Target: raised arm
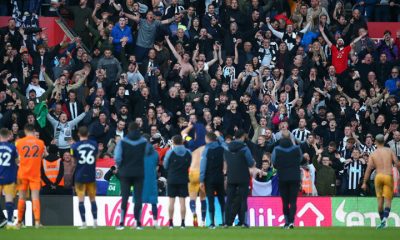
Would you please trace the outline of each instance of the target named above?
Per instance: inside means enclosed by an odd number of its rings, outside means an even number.
[[[116,3],[115,0],[110,0],[109,3],[110,1],[110,5],[112,5],[117,11],[121,11],[122,9],[121,5]]]
[[[215,45],[214,44],[213,59],[208,62],[207,63],[208,67],[210,67],[218,60],[218,56],[217,51],[218,47]]]
[[[69,86],[68,89],[68,90],[75,89],[79,88],[84,82],[86,79],[88,75],[88,73],[84,72],[80,73],[82,72],[78,72],[74,73],[77,74],[79,79],[75,84]]]
[[[267,24],[268,27],[274,35],[279,38],[282,39],[284,35],[285,34],[276,30],[271,26],[269,17],[268,16],[266,20]]]
[[[170,49],[175,57],[178,61],[179,62],[181,62],[182,58],[181,57],[178,53],[173,45],[169,39],[169,38],[168,34],[166,37],[165,35],[165,39]]]
[[[296,84],[294,84],[295,94],[295,99],[291,102],[293,106],[294,105],[295,105],[299,99],[299,89],[298,91],[299,86]]]
[[[218,60],[220,65],[222,65],[224,62],[222,58],[222,54],[221,47],[222,46],[218,45]]]
[[[361,35],[353,40],[350,44],[351,47],[353,48],[355,44],[356,43],[361,40],[361,39],[367,35],[367,31],[364,31]]]
[[[181,132],[181,135],[184,140],[185,140],[185,139],[189,134],[189,133],[193,127],[193,125],[190,121],[188,125],[185,129],[184,128]]]
[[[140,20],[140,15],[138,14],[134,14],[136,15],[129,14],[124,12],[123,14],[129,19],[136,21],[134,22],[139,22]]]
[[[236,66],[239,62],[239,55],[238,48],[238,44],[242,42],[239,40],[237,40],[235,44],[234,55],[235,53],[234,58],[234,64],[236,64]]]
[[[275,103],[276,101],[276,96],[277,92],[280,87],[283,80],[283,76],[284,74],[282,73],[283,71],[282,69],[281,73],[279,80],[276,82],[271,92],[271,102]]]
[[[193,52],[192,61],[194,66],[197,66],[197,62],[196,58],[198,57],[199,51],[199,45],[197,42],[195,50]]]
[[[328,45],[328,47],[332,48],[330,47],[332,47],[332,43],[328,38],[324,32],[324,27],[321,25],[319,25],[319,29],[321,34],[325,41]]]
[[[97,11],[101,8],[101,4],[99,3],[98,2],[95,6],[95,8],[94,8],[91,16],[93,20],[96,24],[97,25],[102,21],[96,17]]]
[[[307,23],[307,24],[300,32],[304,34],[305,33],[306,33],[311,25],[311,21]]]
[[[166,25],[164,24],[169,24],[175,21],[175,15],[174,17],[166,19],[161,21],[161,24]]]

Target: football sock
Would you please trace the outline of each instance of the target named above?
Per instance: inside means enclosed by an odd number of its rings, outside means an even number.
[[[125,215],[126,211],[122,209],[121,208],[121,213],[120,226],[124,226]]]
[[[84,202],[79,202],[79,210],[82,222],[85,223],[86,223],[85,210]]]
[[[1,203],[0,206],[0,220],[2,220],[6,219],[6,218],[3,212],[3,208],[1,207]]]
[[[18,202],[18,222],[21,223],[23,219],[23,217],[25,213],[25,200],[21,199],[19,199]]]
[[[202,221],[204,222],[206,218],[207,206],[206,200],[201,200],[201,211]]]
[[[380,213],[379,211],[380,220],[382,221],[384,217],[384,213],[382,210]]]
[[[152,211],[153,219],[157,220],[158,218],[158,211],[157,204],[152,204]]]
[[[14,203],[12,202],[6,202],[5,204],[7,212],[7,218],[8,222],[12,222],[13,221],[14,209]]]
[[[96,221],[97,217],[97,206],[96,201],[92,201],[91,204],[91,211],[93,216],[93,220],[94,218]]]
[[[384,218],[386,218],[387,219],[389,215],[391,208],[386,207],[384,210]]]
[[[194,214],[196,213],[196,204],[195,200],[190,200],[190,209],[193,215]]]
[[[36,222],[40,222],[40,200],[38,199],[33,199],[32,201],[34,216],[34,218]]]

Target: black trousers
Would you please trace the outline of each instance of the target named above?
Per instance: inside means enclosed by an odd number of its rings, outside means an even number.
[[[240,223],[243,224],[245,223],[245,220],[247,208],[247,199],[249,191],[249,183],[242,183],[236,184],[228,183],[227,190],[227,196],[225,212],[226,212],[225,219],[227,225],[230,226],[233,224],[234,219],[236,215],[236,211],[233,211],[233,207],[234,203],[237,199],[238,200],[239,206],[238,214]]]
[[[134,197],[133,195],[134,201],[134,216],[137,222],[137,226],[141,226],[141,222],[140,221],[141,217],[142,203],[143,181],[143,177],[120,177],[121,191],[122,195],[121,212],[121,220],[120,225],[124,225],[123,224],[125,220],[125,216],[127,211],[127,202],[130,195],[130,190],[133,185],[134,187]]]
[[[211,223],[215,225],[215,192],[217,193],[217,197],[221,208],[222,224],[226,223],[225,222],[224,216],[225,208],[225,201],[224,197],[225,195],[224,184],[223,182],[219,183],[210,183],[206,181],[205,184],[206,191],[206,195],[208,200],[209,208]]]
[[[279,181],[279,189],[282,201],[283,209],[283,213],[285,217],[285,220],[286,224],[293,223],[297,208],[297,198],[299,190],[300,182],[301,181]]]

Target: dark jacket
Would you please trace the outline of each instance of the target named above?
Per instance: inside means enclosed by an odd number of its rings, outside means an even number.
[[[254,166],[255,163],[252,157],[250,150],[244,142],[236,140],[228,144],[224,143],[223,144],[225,150],[224,153],[224,159],[227,164],[227,180],[228,184],[238,184],[249,183],[250,178],[249,169],[250,167]]]
[[[186,148],[182,145],[176,146],[167,152],[164,158],[164,164],[163,162],[164,167],[168,172],[168,184],[185,184],[189,182],[188,171],[191,164],[191,151]]]
[[[141,136],[139,131],[131,131],[128,135],[118,142],[115,149],[114,156],[116,162],[118,167],[118,172],[120,177],[144,177],[144,158],[152,153],[154,150],[151,144],[147,142],[147,140]]]
[[[327,166],[323,165],[317,161],[318,156],[315,156],[312,160],[313,164],[316,169],[315,185],[319,196],[334,196],[336,193],[336,175],[335,170],[331,166]]]
[[[200,169],[200,182],[215,183],[223,183],[224,181],[223,167],[224,157],[224,149],[219,142],[213,142],[206,144],[201,156]]]
[[[278,146],[274,148],[271,159],[274,166],[277,170],[279,179],[279,181],[300,181],[300,163],[302,160],[302,152],[299,146],[293,144],[290,139],[281,139]]]

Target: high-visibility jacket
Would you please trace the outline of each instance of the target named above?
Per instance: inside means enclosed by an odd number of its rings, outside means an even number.
[[[302,191],[304,194],[311,195],[313,191],[312,192],[313,187],[312,182],[310,171],[304,170],[306,169],[301,168],[301,174],[302,182],[301,180]]]
[[[43,159],[42,166],[42,186],[51,185],[62,186],[63,188],[64,184],[64,170],[61,158],[58,159],[54,161],[49,161],[45,159]]]

